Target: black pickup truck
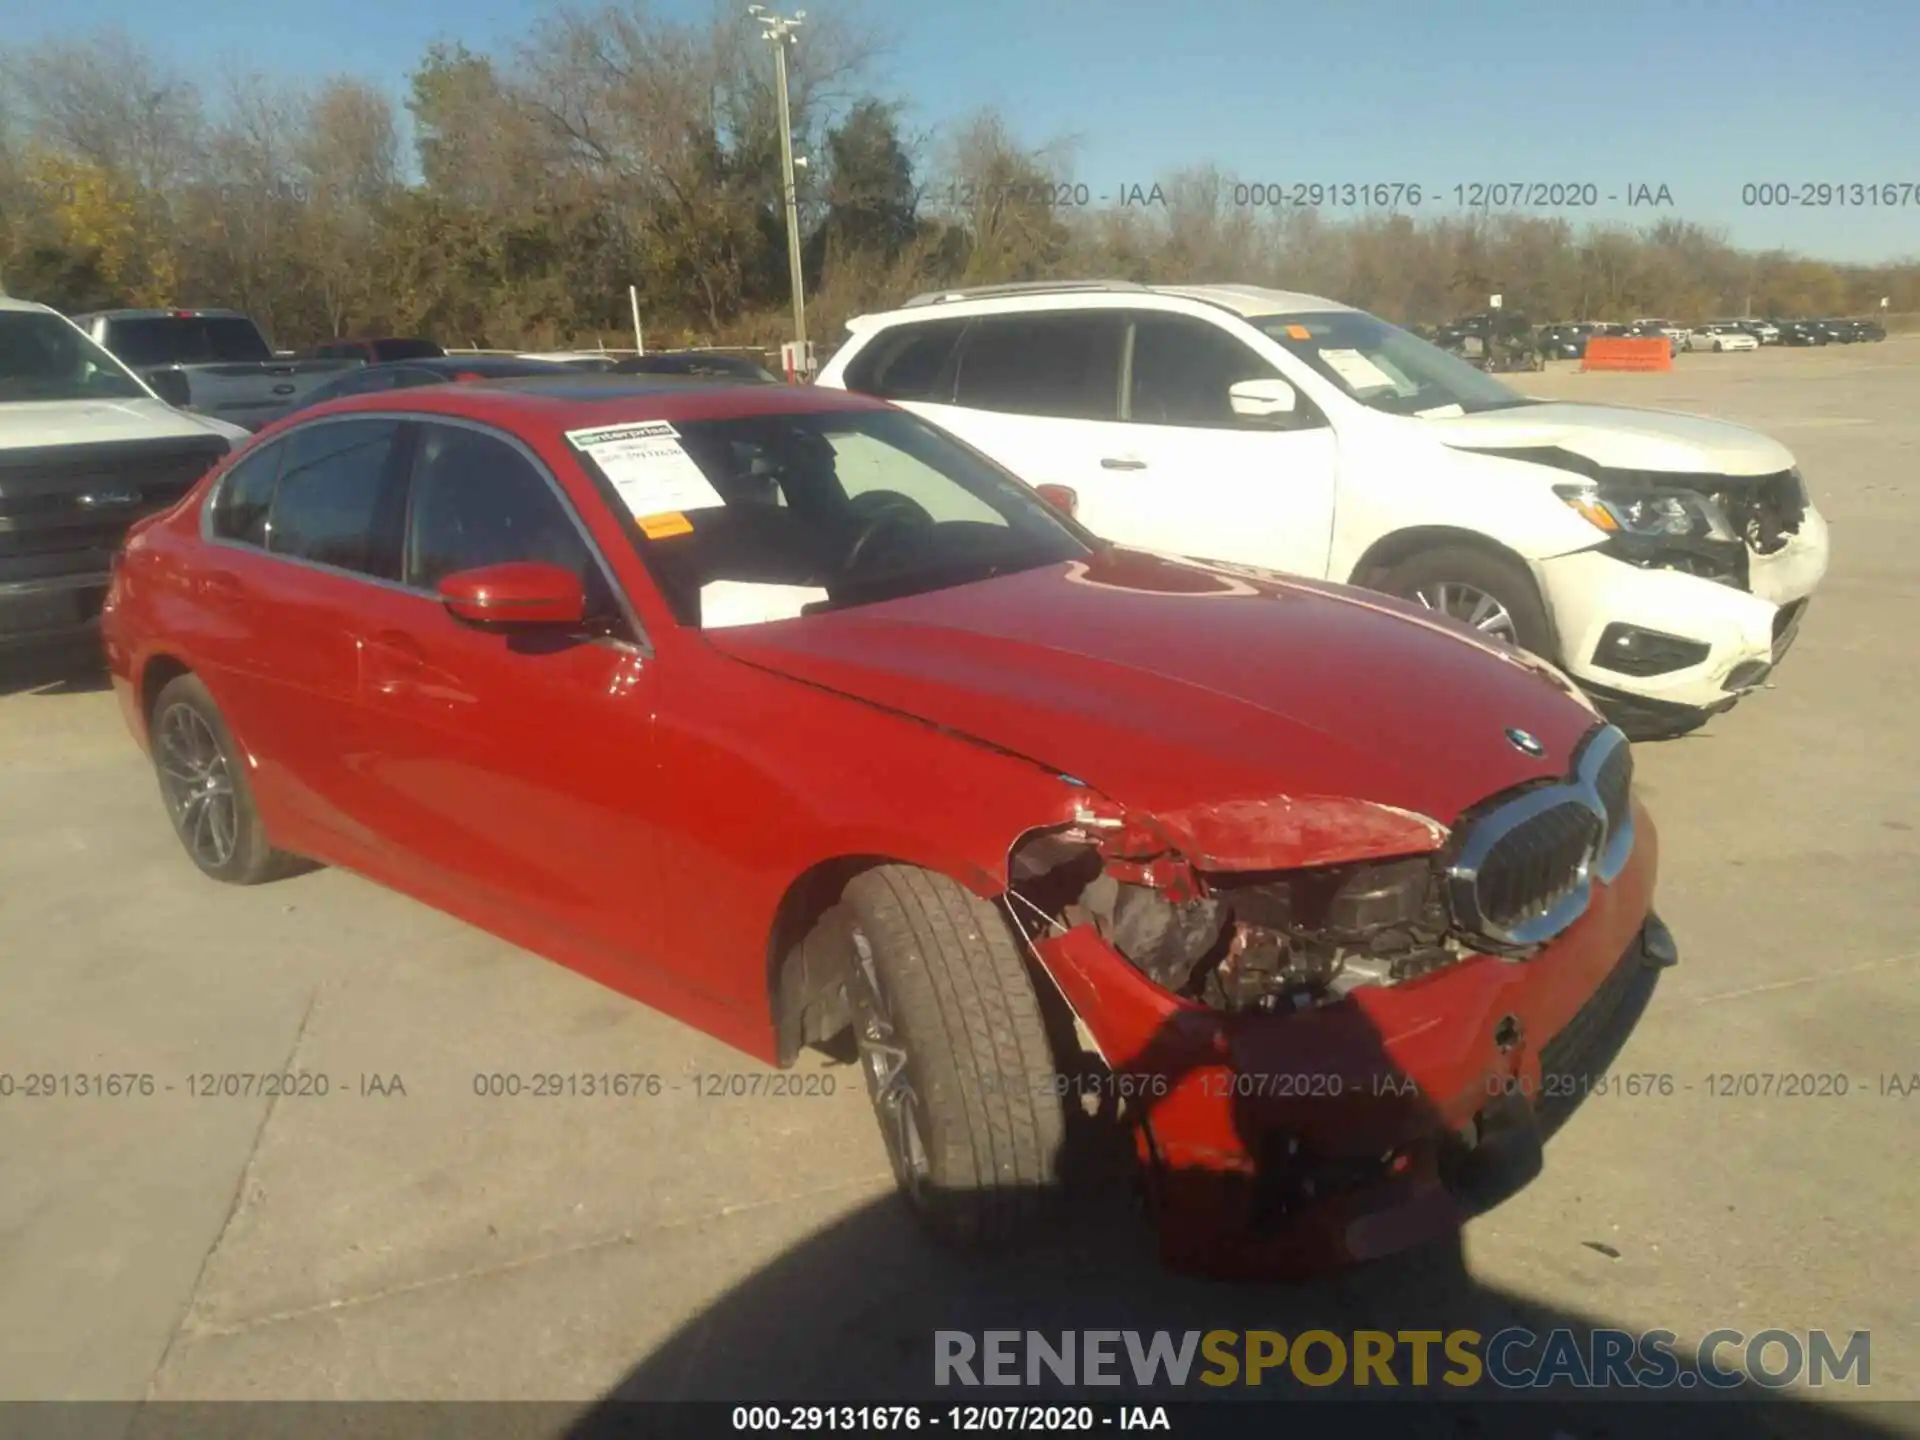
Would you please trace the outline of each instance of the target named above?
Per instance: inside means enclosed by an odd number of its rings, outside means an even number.
[[[278,357],[257,325],[248,317],[232,310],[123,310],[76,315],[75,322],[95,341],[140,375],[161,397],[178,406],[234,423],[254,432],[302,402],[306,393],[342,371],[365,363],[358,359],[294,359]]]

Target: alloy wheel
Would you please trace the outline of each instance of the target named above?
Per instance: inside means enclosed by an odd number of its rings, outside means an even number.
[[[1516,626],[1511,614],[1495,597],[1477,588],[1461,582],[1431,581],[1417,588],[1410,597],[1426,608],[1462,622],[1486,635],[1517,643]]]
[[[912,1198],[919,1201],[930,1177],[931,1165],[920,1101],[911,1081],[908,1048],[897,1031],[867,935],[856,925],[851,936],[858,965],[859,1002],[855,1022],[856,1044],[869,1095],[898,1180]]]
[[[218,869],[232,860],[238,841],[237,797],[227,759],[207,720],[189,704],[175,704],[162,716],[159,728],[157,761],[163,793],[178,834],[195,858],[209,868]]]

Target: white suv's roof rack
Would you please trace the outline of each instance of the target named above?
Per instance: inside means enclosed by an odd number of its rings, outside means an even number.
[[[1086,281],[1046,281],[1014,282],[945,289],[916,295],[905,302],[901,308],[913,308],[960,301],[1036,294],[1088,292],[1147,292],[1151,287],[1125,280],[1090,280]]]

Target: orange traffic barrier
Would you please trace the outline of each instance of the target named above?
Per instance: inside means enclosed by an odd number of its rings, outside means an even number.
[[[1664,335],[1644,338],[1595,337],[1588,339],[1580,370],[1649,371],[1669,371],[1673,368],[1671,344]]]

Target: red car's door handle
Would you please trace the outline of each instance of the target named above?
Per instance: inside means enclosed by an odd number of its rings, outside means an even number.
[[[362,639],[360,643],[362,678],[366,687],[379,694],[394,695],[416,684],[428,666],[426,654],[418,642],[404,632],[386,631]]]
[[[245,593],[239,577],[232,573],[215,570],[205,573],[202,581],[204,592],[209,598],[230,602],[240,601]]]
[[[1122,470],[1131,471],[1147,469],[1146,462],[1137,459],[1120,457],[1108,457],[1100,460],[1101,468],[1108,470]]]

